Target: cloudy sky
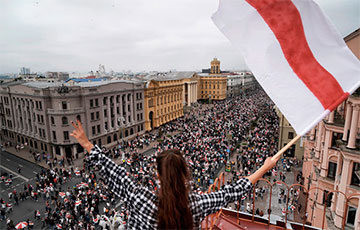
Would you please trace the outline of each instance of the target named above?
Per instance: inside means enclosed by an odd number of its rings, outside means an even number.
[[[0,73],[19,72],[19,68],[23,66],[28,67],[37,72],[53,71],[86,72],[97,69],[99,64],[104,64],[107,70],[121,71],[125,70],[140,71],[148,71],[153,70],[166,71],[171,69],[182,70],[200,70],[208,67],[212,58],[216,56],[221,60],[222,69],[242,69],[246,67],[242,58],[215,26],[211,20],[211,15],[217,10],[218,0],[48,0],[0,0]],[[343,37],[360,27],[360,0],[315,0],[326,13],[338,29]]]

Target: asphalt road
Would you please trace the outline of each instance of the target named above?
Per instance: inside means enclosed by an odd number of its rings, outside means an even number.
[[[6,183],[0,182],[0,192],[1,190],[0,196],[3,198],[7,197],[7,194],[15,189],[19,190],[20,188],[23,189],[23,185],[29,183],[33,183],[35,179],[36,173],[41,172],[41,167],[33,163],[13,155],[10,153],[2,151],[0,157],[0,170],[1,174],[5,172],[13,175],[13,184],[9,187],[5,186]],[[19,166],[22,172],[18,173],[18,170]]]
[[[16,189],[18,192],[23,191],[24,184],[32,184],[35,188],[35,183],[36,173],[40,173],[42,168],[40,166],[13,155],[7,152],[1,152],[0,159],[0,171],[1,173],[5,172],[13,174],[13,178],[14,178],[12,186],[6,187],[2,181],[0,184],[1,194],[0,196],[6,201],[8,201],[8,193]],[[6,216],[13,220],[15,225],[20,222],[29,219],[35,224],[34,229],[41,229],[41,221],[34,221],[34,210],[40,210],[42,216],[44,215],[45,207],[45,202],[41,196],[37,201],[33,200],[29,198],[23,202],[19,201],[19,205],[15,206],[13,201],[11,202],[13,205],[13,212],[7,214]],[[81,181],[81,178],[77,177],[73,177],[70,181],[62,185],[62,189],[65,190],[69,187],[71,188]],[[0,221],[0,229],[6,229],[6,221]],[[21,167],[21,172],[22,173],[18,174],[18,167]]]

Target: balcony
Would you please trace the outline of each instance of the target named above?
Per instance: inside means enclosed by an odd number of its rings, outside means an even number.
[[[48,109],[47,112],[49,115],[71,115],[75,114],[84,113],[85,111],[86,110],[82,107],[78,108],[72,109]]]
[[[342,152],[344,152],[352,154],[359,155],[360,157],[360,146],[358,140],[356,143],[356,149],[350,149],[345,146],[347,146],[347,142],[345,142],[341,140],[337,140],[336,143],[336,147]]]
[[[321,217],[321,228],[308,225],[311,218],[310,214],[307,219],[300,216],[307,216],[308,212],[305,213],[306,208],[309,201],[309,194],[315,191],[326,191],[320,187],[312,187],[308,189],[299,184],[288,185],[280,181],[276,181],[272,183],[265,179],[260,179],[260,182],[266,182],[270,188],[269,200],[274,200],[278,199],[272,194],[273,186],[278,186],[282,184],[286,187],[287,197],[289,197],[291,188],[295,189],[300,188],[299,201],[306,202],[299,214],[300,218],[295,218],[294,220],[290,220],[291,216],[291,212],[288,210],[283,211],[282,217],[273,213],[277,207],[273,207],[271,203],[264,205],[268,205],[268,209],[271,210],[270,214],[266,214],[262,216],[258,215],[255,215],[255,211],[258,205],[262,205],[263,201],[256,201],[255,196],[255,190],[257,185],[254,186],[252,192],[253,196],[249,199],[251,208],[251,212],[244,212],[240,211],[240,200],[236,202],[235,209],[226,209],[228,208],[221,209],[217,212],[206,217],[201,224],[201,229],[218,229],[257,230],[267,229],[271,230],[280,229],[306,230],[325,229],[324,226],[331,226],[333,221],[329,208],[325,205],[321,205],[322,209],[320,219]],[[224,184],[224,173],[221,173],[219,177],[215,179],[214,184],[209,186],[208,193],[218,191]],[[346,229],[345,217],[342,220],[342,229]],[[345,196],[346,200],[359,194],[354,194],[349,196]],[[346,202],[345,211],[348,207],[350,203]],[[289,199],[286,203],[287,208],[289,204]],[[330,193],[327,193],[325,201],[326,200]],[[332,191],[335,193],[339,191]]]

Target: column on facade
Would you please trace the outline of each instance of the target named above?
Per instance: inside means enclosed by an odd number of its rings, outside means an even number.
[[[76,144],[72,146],[73,151],[72,149],[72,151],[74,159],[76,159],[77,152],[77,148]]]
[[[120,114],[120,118],[123,117],[123,106],[122,95],[120,95],[120,101],[119,106],[120,106],[119,110]],[[125,120],[121,119],[120,120],[120,127],[124,126],[123,125],[123,121]]]
[[[353,107],[352,119],[351,121],[350,134],[348,143],[347,148],[355,149],[356,137],[358,129],[358,125],[359,113],[360,108],[358,105]]]
[[[117,110],[118,104],[116,100],[116,97],[114,97],[114,120],[115,118],[114,123],[114,128],[117,129],[118,127],[118,117]]]
[[[331,138],[331,132],[330,130],[326,130],[325,133],[325,137],[324,144],[322,160],[321,171],[320,175],[323,177],[326,177],[326,174],[328,166],[328,154]]]
[[[333,110],[329,115],[328,123],[329,122],[330,123],[334,123],[335,110]]]
[[[35,125],[36,121],[35,123],[36,116],[34,112],[34,108],[31,104],[31,110],[30,114],[31,112],[30,116],[32,120],[33,131],[32,134],[34,137],[36,132]]]
[[[315,127],[311,129],[310,134],[310,140],[314,140],[315,132]]]
[[[198,96],[197,97],[198,93],[197,95],[198,91],[198,86],[197,82],[193,83],[195,84],[195,92],[194,96],[195,98],[195,102],[197,102]]]
[[[347,101],[346,108],[346,112],[345,123],[344,127],[343,136],[342,140],[345,141],[349,140],[348,139],[348,133],[350,128],[352,112],[352,105],[348,102]]]
[[[186,104],[187,102],[187,106],[190,106],[191,104],[191,98],[190,98],[192,95],[191,87],[191,83],[190,82],[187,84],[187,88],[188,96]]]
[[[340,177],[342,169],[342,154],[339,153],[338,155],[337,162],[337,167],[336,172],[335,181],[334,185],[333,190],[338,190],[338,186],[340,182]],[[336,202],[335,197],[333,200],[332,198],[331,211],[335,212],[336,208]],[[332,196],[334,197],[337,195],[335,194]]]
[[[131,112],[132,122],[134,122],[135,124],[136,120],[136,107],[135,103],[136,105],[136,100],[134,99],[135,95],[134,91],[132,91],[130,99],[131,103]],[[154,107],[156,102],[155,99],[155,95],[153,95],[153,105]],[[135,128],[134,133],[138,132],[137,131]]]
[[[66,157],[64,151],[64,147],[63,146],[59,146],[60,150],[61,157]]]
[[[107,99],[107,114],[108,120],[107,118],[108,124],[108,130],[110,130],[111,124],[111,113],[110,100],[110,96],[108,96]]]
[[[52,156],[56,156],[56,149],[54,145],[52,145]]]
[[[316,146],[315,157],[318,158],[319,158],[321,147],[321,143],[323,128],[323,122],[321,121],[318,126],[318,135],[316,141]]]
[[[345,196],[340,193],[336,193],[338,194],[333,194],[338,196],[336,208],[334,223],[336,227],[341,228],[342,224],[343,218],[346,218],[345,209]],[[343,161],[343,165],[342,169],[341,178],[338,190],[344,193],[346,193],[346,191],[347,183],[349,179],[350,159],[344,158]]]
[[[191,103],[195,102],[194,101],[195,93],[195,89],[193,81],[191,84],[192,90]]]

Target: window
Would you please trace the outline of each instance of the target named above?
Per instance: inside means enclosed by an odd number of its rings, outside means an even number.
[[[104,109],[104,117],[107,117],[107,109]]]
[[[104,97],[103,100],[103,105],[106,105],[107,103],[107,97]]]
[[[69,140],[69,132],[68,131],[64,131],[63,134],[64,136],[64,140],[66,140],[64,141]]]
[[[131,106],[129,104],[128,106],[128,110],[130,113],[131,109]]]
[[[341,140],[343,136],[343,133],[341,133],[333,132],[331,144],[331,147],[337,147],[337,140]]]
[[[91,113],[91,121],[95,120],[95,114],[93,113]]]
[[[328,194],[329,192],[326,190],[324,190],[323,197],[323,204],[327,203],[326,204],[326,206],[329,207],[331,206],[332,199],[333,197],[333,193]],[[327,195],[328,193],[327,198],[326,200],[326,195],[326,193]]]
[[[100,129],[100,125],[97,125],[97,133],[100,134],[101,130]]]
[[[53,140],[56,141],[57,140],[56,135],[56,131],[52,131],[53,136]]]
[[[77,115],[76,119],[81,122],[81,116],[79,115]]]
[[[352,176],[351,181],[351,185],[360,186],[360,163],[354,162],[353,165]]]
[[[333,179],[335,179],[336,172],[337,166],[337,164],[333,162],[329,162],[328,170],[328,174],[327,177]]]
[[[131,99],[131,94],[128,94],[127,96],[127,100],[130,101]]]
[[[90,108],[93,108],[94,106],[94,104],[93,99],[90,99]]]
[[[105,127],[105,130],[109,129],[108,128],[108,122],[106,122],[104,123]]]
[[[99,111],[97,111],[96,114],[96,118],[98,121],[99,117]]]
[[[349,206],[348,209],[347,218],[347,222],[345,223],[352,225],[356,224],[355,223],[356,209],[356,208]]]
[[[51,116],[51,125],[55,125],[55,122],[54,117]]]
[[[293,139],[294,137],[294,133],[292,132],[288,132],[288,139]]]
[[[62,117],[62,124],[64,125],[68,125],[68,121],[67,117]]]
[[[111,143],[111,136],[108,136],[107,139],[107,144]]]
[[[92,126],[92,135],[95,135],[96,133],[96,127],[94,126]]]
[[[95,99],[95,106],[98,107],[99,105],[98,99]]]
[[[65,110],[67,109],[67,102],[66,101],[62,101],[62,109]]]

